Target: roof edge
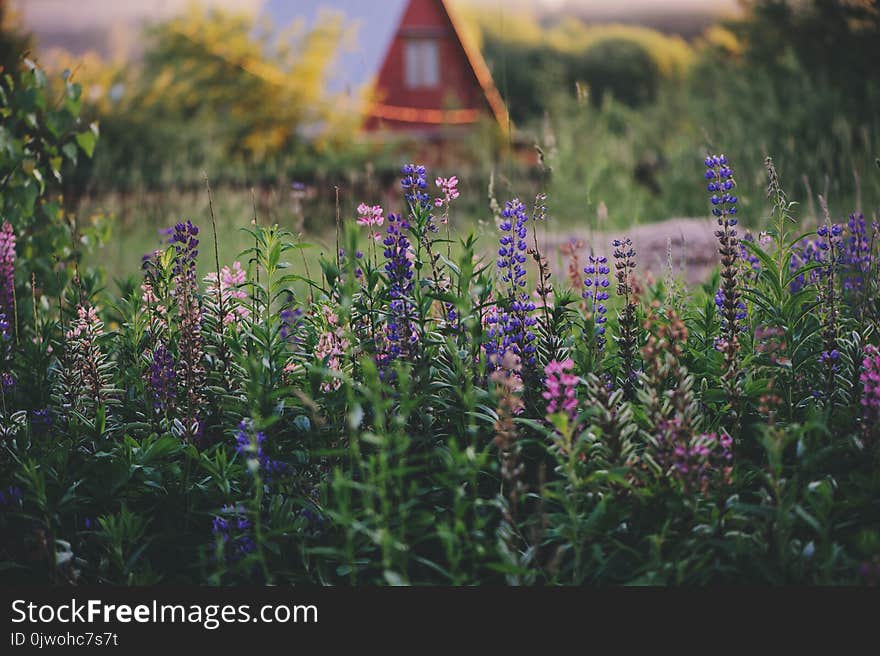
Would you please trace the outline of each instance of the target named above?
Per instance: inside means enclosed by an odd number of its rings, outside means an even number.
[[[505,103],[494,83],[492,75],[479,49],[469,42],[466,34],[461,27],[460,19],[455,15],[455,10],[444,0],[439,0],[447,16],[483,91],[494,115],[501,129],[506,133],[510,130],[510,119]]]

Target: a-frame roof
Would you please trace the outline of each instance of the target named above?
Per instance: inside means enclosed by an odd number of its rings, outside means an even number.
[[[271,18],[277,27],[286,25],[296,20],[304,20],[307,27],[314,25],[323,11],[339,12],[354,31],[354,38],[343,45],[331,69],[328,84],[331,91],[356,93],[374,84],[390,47],[399,29],[404,15],[411,0],[294,0],[268,0],[263,7],[263,13]],[[478,48],[469,43],[459,20],[444,0],[436,0],[445,13],[485,96],[492,113],[503,129],[507,128],[508,115],[504,103],[493,82],[491,74]],[[421,119],[427,114],[422,110]]]

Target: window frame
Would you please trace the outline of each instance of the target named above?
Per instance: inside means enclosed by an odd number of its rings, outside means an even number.
[[[409,89],[430,89],[440,87],[440,44],[438,38],[420,36],[406,38],[404,46],[404,86]]]

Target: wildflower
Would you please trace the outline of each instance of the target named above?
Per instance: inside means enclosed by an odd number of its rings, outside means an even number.
[[[866,435],[877,432],[880,419],[880,349],[872,345],[866,345],[864,349],[864,356],[860,378],[862,385],[862,393],[861,404],[863,408],[863,430]]]
[[[250,315],[250,311],[245,302],[248,295],[242,287],[246,280],[246,272],[238,261],[234,261],[232,267],[224,266],[220,273],[220,294],[224,311],[223,324],[238,326],[243,321],[247,320]],[[207,284],[205,292],[208,297],[217,299],[217,272],[209,272],[204,279]]]
[[[20,505],[23,495],[21,488],[15,486],[11,486],[4,489],[0,489],[0,510],[9,510]]]
[[[206,374],[203,363],[202,313],[196,278],[196,263],[198,255],[198,227],[189,222],[179,223],[172,229],[169,241],[174,247],[175,255],[173,267],[174,283],[172,294],[177,304],[179,336],[178,341],[178,365],[177,376],[181,388],[185,414],[183,426],[184,436],[195,441],[201,440],[203,432],[203,421],[200,416],[203,404],[203,392],[206,381]]]
[[[414,208],[419,206],[423,209],[427,209],[430,205],[430,196],[424,191],[427,187],[426,169],[423,165],[408,164],[402,167],[403,177],[401,181],[401,185],[405,192],[404,196],[407,202]]]
[[[595,346],[597,353],[603,349],[606,341],[605,335],[606,331],[605,323],[607,322],[607,306],[603,303],[610,298],[607,289],[610,285],[608,276],[610,272],[607,257],[589,255],[589,263],[583,270],[586,275],[582,297],[588,301],[588,306],[591,318],[594,325],[594,332]]]
[[[568,258],[567,274],[569,285],[571,289],[579,289],[583,286],[583,281],[579,264],[578,251],[584,247],[583,240],[571,238],[559,247],[560,254]]]
[[[87,408],[93,411],[108,400],[111,376],[107,361],[101,349],[100,342],[104,335],[104,327],[94,306],[78,305],[76,309],[76,315],[65,332],[66,347],[62,360],[64,386],[67,399],[66,410],[80,410]]]
[[[12,227],[8,221],[4,221],[0,230],[0,311],[6,319],[7,329],[3,332],[14,335],[16,328],[14,324],[15,310],[15,291],[14,268],[16,253],[16,237]]]
[[[33,410],[29,412],[31,430],[34,435],[46,435],[53,424],[53,422],[50,409],[48,407],[38,410]]]
[[[8,363],[9,358],[12,353],[12,332],[10,328],[9,322],[3,312],[0,312],[0,362]]]
[[[298,307],[292,307],[292,296],[288,298],[288,303],[281,311],[279,315],[281,321],[280,334],[282,340],[293,343],[298,343],[297,333],[302,324],[303,312],[302,308]]]
[[[708,181],[707,190],[711,193],[710,202],[719,227],[715,234],[719,241],[719,253],[721,257],[721,286],[716,299],[721,317],[721,335],[715,346],[724,352],[722,383],[726,391],[733,418],[739,420],[740,377],[738,368],[737,355],[739,348],[739,335],[742,331],[741,326],[746,318],[746,309],[742,300],[738,282],[739,264],[739,245],[737,239],[737,197],[732,193],[736,185],[732,169],[728,164],[727,157],[723,155],[709,155],[704,162],[707,168],[705,177]]]
[[[535,361],[535,336],[531,328],[537,321],[531,314],[536,307],[525,290],[527,272],[525,268],[527,245],[526,240],[527,234],[526,223],[528,219],[524,206],[517,198],[506,203],[499,228],[502,233],[498,252],[497,267],[499,274],[499,293],[505,299],[501,304],[501,311],[496,314],[488,333],[489,341],[485,346],[489,360],[490,370],[494,368],[492,356],[497,356],[496,361],[500,361],[508,351],[518,357],[524,365],[532,365]]]
[[[707,170],[705,176],[709,181],[706,189],[713,194],[709,199],[713,207],[712,212],[717,218],[719,229],[715,233],[719,240],[719,250],[722,268],[721,274],[722,280],[719,306],[722,316],[722,335],[729,349],[737,350],[736,336],[739,329],[739,323],[743,318],[737,280],[739,248],[736,229],[737,197],[731,193],[735,186],[732,171],[724,155],[706,157],[705,163]]]
[[[410,353],[412,346],[419,340],[413,323],[414,304],[412,298],[414,272],[412,262],[410,258],[411,246],[406,234],[409,227],[408,222],[399,215],[391,214],[388,217],[387,235],[383,242],[385,247],[384,254],[386,260],[385,269],[389,299],[388,315],[385,333],[387,347],[381,358],[381,364],[387,365],[389,361]]]
[[[792,257],[790,263],[790,272],[794,273],[801,269],[813,263],[817,263],[822,261],[822,252],[817,245],[815,241],[805,238],[792,248]],[[806,273],[800,273],[790,284],[789,288],[792,293],[796,293],[801,290],[808,284],[816,284],[821,274],[820,269],[813,269]]]
[[[761,270],[760,259],[743,243],[739,243],[739,256],[742,261],[748,265],[749,269],[753,274]],[[769,235],[765,232],[761,232],[757,241],[762,247],[766,247],[769,243]],[[743,242],[756,243],[755,235],[750,231],[746,231],[743,237]]]
[[[679,431],[672,430],[668,428],[660,434],[666,439],[660,440],[655,458],[667,476],[679,482],[687,493],[698,492],[705,494],[715,485],[728,485],[731,480],[733,458],[732,447],[732,439],[728,434],[704,433],[692,437]]]
[[[862,291],[866,277],[871,269],[871,244],[876,240],[876,233],[869,236],[864,215],[860,213],[848,216],[847,231],[848,235],[843,246],[842,261],[847,270],[843,282],[844,289],[853,292],[858,292]]]
[[[842,258],[843,228],[840,224],[824,224],[817,229],[818,240],[817,245],[821,253],[823,265],[820,269],[821,282],[818,293],[819,311],[823,349],[818,361],[824,365],[825,375],[825,390],[826,398],[831,399],[835,386],[835,373],[838,368],[839,353],[838,346],[839,301],[837,294],[836,282]]]
[[[358,216],[357,220],[357,224],[363,226],[380,226],[384,223],[383,211],[382,207],[378,205],[369,206],[362,202],[357,209]]]
[[[334,374],[340,374],[342,365],[342,358],[348,348],[348,342],[344,335],[337,316],[330,307],[325,305],[321,309],[328,328],[321,335],[315,350],[315,357]],[[321,384],[321,392],[328,392],[339,389],[343,382],[337,375]]]
[[[457,199],[460,195],[457,186],[459,181],[455,175],[447,178],[437,177],[435,181],[436,186],[440,189],[442,196],[435,199],[435,207],[440,208],[445,206],[446,210],[440,223],[446,224],[448,221],[448,208],[452,200]]]
[[[249,470],[254,473],[258,470],[263,472],[264,477],[269,478],[285,472],[287,468],[286,463],[271,459],[265,450],[266,436],[264,432],[255,430],[253,420],[243,419],[239,424],[236,434],[236,452],[246,458]]]
[[[637,299],[633,286],[633,274],[636,264],[635,258],[636,254],[630,238],[612,240],[615,274],[617,282],[616,293],[624,298],[624,307],[618,315],[618,326],[619,334],[616,339],[623,366],[623,378],[622,383],[625,398],[631,399],[633,395],[637,378],[635,367],[635,356],[638,343],[638,332],[636,312]]]
[[[725,299],[723,287],[719,287],[715,294],[714,301],[721,319],[721,327],[723,335],[727,333],[727,327],[724,309]],[[747,317],[747,307],[745,303],[742,299],[738,299],[736,303],[736,309],[735,318],[739,321],[744,321]],[[748,326],[744,325],[739,325],[739,331],[744,332],[748,330]],[[724,343],[721,339],[716,342],[716,348]]]
[[[16,385],[16,380],[14,376],[11,372],[6,371],[1,373],[0,374],[0,392],[4,397],[13,391]]]
[[[545,390],[541,396],[548,401],[545,412],[548,416],[561,412],[567,415],[570,422],[574,422],[577,415],[577,401],[576,388],[579,378],[570,372],[575,364],[570,358],[562,361],[552,361],[547,364],[544,370],[546,375],[545,382]]]
[[[502,356],[492,355],[490,364],[493,371],[490,377],[498,397],[498,405],[496,409],[497,418],[494,424],[495,435],[493,441],[498,450],[500,465],[500,475],[502,482],[502,495],[506,491],[509,507],[509,522],[516,516],[518,500],[523,488],[522,479],[526,469],[520,461],[520,450],[519,437],[514,417],[523,411],[524,405],[520,395],[522,390],[521,375],[521,359],[510,351]]]
[[[256,550],[256,545],[251,534],[253,530],[252,524],[246,516],[244,507],[227,505],[220,510],[222,514],[214,517],[212,521],[212,534],[223,550],[225,560],[229,563],[237,562]]]
[[[177,377],[176,364],[171,353],[161,341],[153,350],[149,369],[147,375],[148,392],[151,398],[154,410],[161,412],[172,408],[176,397],[177,383]]]

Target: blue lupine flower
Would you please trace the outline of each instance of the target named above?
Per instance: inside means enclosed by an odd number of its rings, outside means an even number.
[[[302,308],[293,305],[294,301],[292,295],[289,295],[285,306],[279,314],[281,323],[279,332],[282,340],[295,344],[300,342],[297,336],[298,331],[302,324],[303,312]]]
[[[607,317],[607,306],[603,303],[609,299],[608,289],[610,285],[609,278],[610,269],[607,257],[589,255],[589,263],[583,270],[586,275],[584,282],[585,289],[582,293],[582,297],[587,300],[594,324],[595,342],[597,350],[601,351],[604,347],[606,342],[605,338]]]
[[[261,470],[265,478],[270,479],[272,476],[285,473],[288,468],[286,463],[271,459],[264,449],[266,438],[265,432],[255,430],[252,420],[244,419],[240,422],[236,436],[236,449],[237,453],[247,458],[250,466],[255,466]]]
[[[428,186],[425,167],[422,165],[408,164],[402,167],[403,177],[401,181],[401,185],[405,192],[404,197],[413,207],[420,205],[423,209],[427,209],[430,205],[430,198],[428,194],[425,190]]]
[[[244,507],[239,506],[224,506],[221,510],[222,516],[215,516],[212,522],[212,533],[215,539],[219,539],[224,546],[224,557],[227,562],[232,563],[242,560],[248,554],[253,553],[256,549],[256,544],[250,534],[252,530],[252,525],[245,515]]]
[[[535,334],[529,329],[536,324],[536,320],[531,314],[536,308],[525,289],[527,272],[525,267],[527,246],[526,240],[528,216],[524,206],[517,198],[506,203],[499,228],[502,233],[497,259],[499,312],[486,321],[490,324],[487,333],[488,340],[484,347],[489,358],[490,370],[496,368],[508,351],[519,357],[522,365],[530,365],[535,363]]]
[[[739,324],[745,317],[745,309],[738,287],[738,260],[740,245],[737,240],[736,224],[737,198],[732,192],[736,186],[732,169],[729,165],[726,156],[722,155],[709,155],[703,163],[708,167],[704,177],[708,180],[707,191],[711,193],[710,200],[713,215],[717,218],[719,229],[714,232],[719,241],[719,253],[721,257],[721,287],[716,298],[722,318],[722,330],[723,342],[730,351],[726,362],[732,363],[732,354],[737,350],[736,337],[740,329]]]
[[[410,256],[411,246],[406,234],[409,227],[409,223],[398,214],[389,214],[386,231],[387,235],[383,241],[385,247],[384,254],[386,259],[385,270],[390,298],[386,328],[387,349],[380,356],[380,365],[386,366],[391,361],[404,354],[409,354],[418,338],[413,325],[413,303],[412,296],[414,271]]]
[[[23,497],[22,490],[16,486],[10,486],[4,490],[0,490],[0,510],[7,510],[19,505]]]
[[[735,187],[732,168],[728,164],[726,156],[722,154],[714,156],[710,155],[704,160],[707,170],[704,177],[708,180],[707,191],[711,193],[710,201],[713,206],[712,214],[718,218],[727,215],[735,215],[737,211],[736,205],[738,198],[730,193]],[[736,225],[736,220],[730,218],[730,225]]]
[[[740,243],[740,248],[739,255],[742,260],[748,264],[752,271],[760,271],[760,260],[757,255],[756,255],[744,245]],[[754,243],[755,241],[755,235],[750,231],[746,231],[743,237],[743,241]]]
[[[854,213],[849,216],[847,227],[848,236],[845,241],[843,251],[843,262],[846,268],[846,274],[843,281],[844,289],[855,292],[863,290],[864,281],[871,267],[871,244],[874,239],[875,235],[869,236],[864,215],[860,213]]]
[[[822,253],[814,240],[806,239],[802,239],[792,250],[792,257],[790,263],[790,272],[793,273],[803,267],[813,263],[817,263],[822,261]],[[821,268],[815,268],[806,273],[800,273],[790,284],[790,292],[796,293],[805,287],[806,283],[815,284],[819,279],[821,275]]]
[[[32,410],[29,414],[31,431],[37,435],[45,435],[51,427],[53,422],[49,407],[38,410]]]
[[[727,332],[727,328],[726,321],[723,310],[724,306],[724,294],[723,290],[720,286],[716,292],[714,300],[719,314],[721,318],[721,324],[722,332]],[[734,318],[738,321],[744,321],[747,317],[747,307],[742,299],[738,299],[736,306],[737,311]],[[740,332],[746,332],[748,329],[748,325],[739,325]]]
[[[177,383],[176,364],[170,351],[161,342],[154,348],[148,374],[148,389],[155,410],[160,412],[172,407],[177,394]]]

